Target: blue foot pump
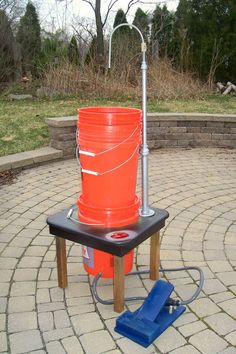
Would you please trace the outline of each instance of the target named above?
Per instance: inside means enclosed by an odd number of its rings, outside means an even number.
[[[170,297],[175,287],[169,282],[162,280],[158,280],[154,285],[152,289],[146,298],[142,297],[129,297],[125,299],[126,301],[139,300],[144,300],[143,304],[134,312],[126,311],[117,318],[116,322],[115,331],[130,339],[146,348],[171,325],[186,309],[185,305],[189,304],[197,298],[203,287],[204,279],[204,275],[201,268],[192,266],[194,267],[184,267],[178,268],[160,269],[161,273],[178,271],[195,270],[199,272],[199,284],[195,292],[190,299],[183,301],[177,300]],[[100,298],[97,292],[97,284],[102,274],[100,272],[94,279],[92,286],[92,291],[96,300],[105,305],[113,304],[113,300],[104,300]],[[148,274],[150,271],[137,271],[127,274],[127,276],[134,275]]]
[[[133,313],[129,311],[127,311],[117,318],[116,323],[115,331],[125,336],[139,344],[145,347],[149,346],[160,334],[164,331],[185,311],[186,307],[181,305],[180,305],[175,308],[170,304],[174,302],[169,298],[174,288],[172,284],[162,280],[156,282],[148,296],[140,308]]]

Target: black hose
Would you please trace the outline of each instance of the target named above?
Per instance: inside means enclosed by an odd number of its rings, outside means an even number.
[[[191,270],[195,270],[199,272],[199,284],[196,291],[194,293],[191,297],[191,298],[183,301],[177,300],[170,298],[166,304],[168,306],[172,306],[187,305],[196,299],[202,290],[204,282],[204,275],[202,270],[198,267],[192,266],[187,267],[174,268],[162,269],[158,270],[163,273],[168,272],[182,271]],[[96,300],[101,303],[105,305],[109,305],[114,303],[114,301],[112,300],[104,300],[100,298],[97,292],[97,286],[98,282],[102,275],[102,273],[98,273],[95,277],[92,284],[92,292]],[[149,269],[144,271],[136,271],[126,274],[129,275],[135,275],[148,274],[150,273]],[[126,301],[146,300],[146,297],[129,297],[124,299]]]

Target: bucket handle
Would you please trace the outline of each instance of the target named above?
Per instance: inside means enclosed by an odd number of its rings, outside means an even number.
[[[98,172],[90,170],[84,169],[79,160],[79,145],[77,146],[76,151],[76,156],[78,164],[81,169],[81,172],[96,176],[101,176],[114,171],[125,165],[127,163],[133,158],[139,147],[139,144],[138,144],[132,153],[127,160],[126,160],[117,166],[109,170],[107,170],[103,172]]]
[[[120,146],[126,142],[133,137],[133,136],[136,132],[140,126],[140,124],[138,124],[136,128],[134,130],[126,139],[122,141],[118,144],[106,150],[102,151],[98,153],[91,152],[83,150],[79,150],[79,154],[81,154],[93,157],[102,155],[103,154],[113,150]],[[77,139],[79,134],[79,133],[77,129]]]
[[[74,206],[73,208],[72,206],[67,214],[66,218],[67,216],[67,220],[68,219],[74,222],[74,223],[90,226],[104,226],[104,224],[91,224],[83,222],[82,222],[78,220],[73,217],[73,214],[75,210]]]

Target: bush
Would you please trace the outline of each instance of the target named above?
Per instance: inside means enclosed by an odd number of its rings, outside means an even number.
[[[209,93],[207,85],[198,79],[194,78],[192,74],[187,72],[179,72],[175,70],[172,66],[170,61],[166,60],[161,60],[156,64],[150,65],[149,72],[149,93],[150,97],[157,98],[165,99],[190,98],[200,98]]]
[[[67,62],[63,62],[57,66],[51,65],[46,69],[42,83],[43,88],[46,95],[54,96],[63,95],[78,95],[82,98],[96,98],[119,99],[135,99],[141,97],[141,74],[140,67],[131,63],[127,64],[125,70],[118,70],[114,67],[104,75],[100,75],[94,72],[92,65],[86,65],[82,68]],[[199,80],[194,79],[190,73],[180,73],[173,69],[171,63],[166,60],[161,60],[157,65],[151,64],[148,70],[148,98],[153,99],[198,98],[203,97],[207,92],[207,87]]]

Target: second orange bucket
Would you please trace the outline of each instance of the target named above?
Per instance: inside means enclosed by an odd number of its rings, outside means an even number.
[[[139,147],[141,140],[141,117],[142,113],[140,109],[117,107],[90,107],[78,109],[78,130],[77,143],[79,146],[80,160],[82,175],[82,193],[78,199],[78,216],[80,221],[93,225],[104,227],[119,227],[128,225],[136,222],[138,218],[139,200],[136,194],[136,187]]]

